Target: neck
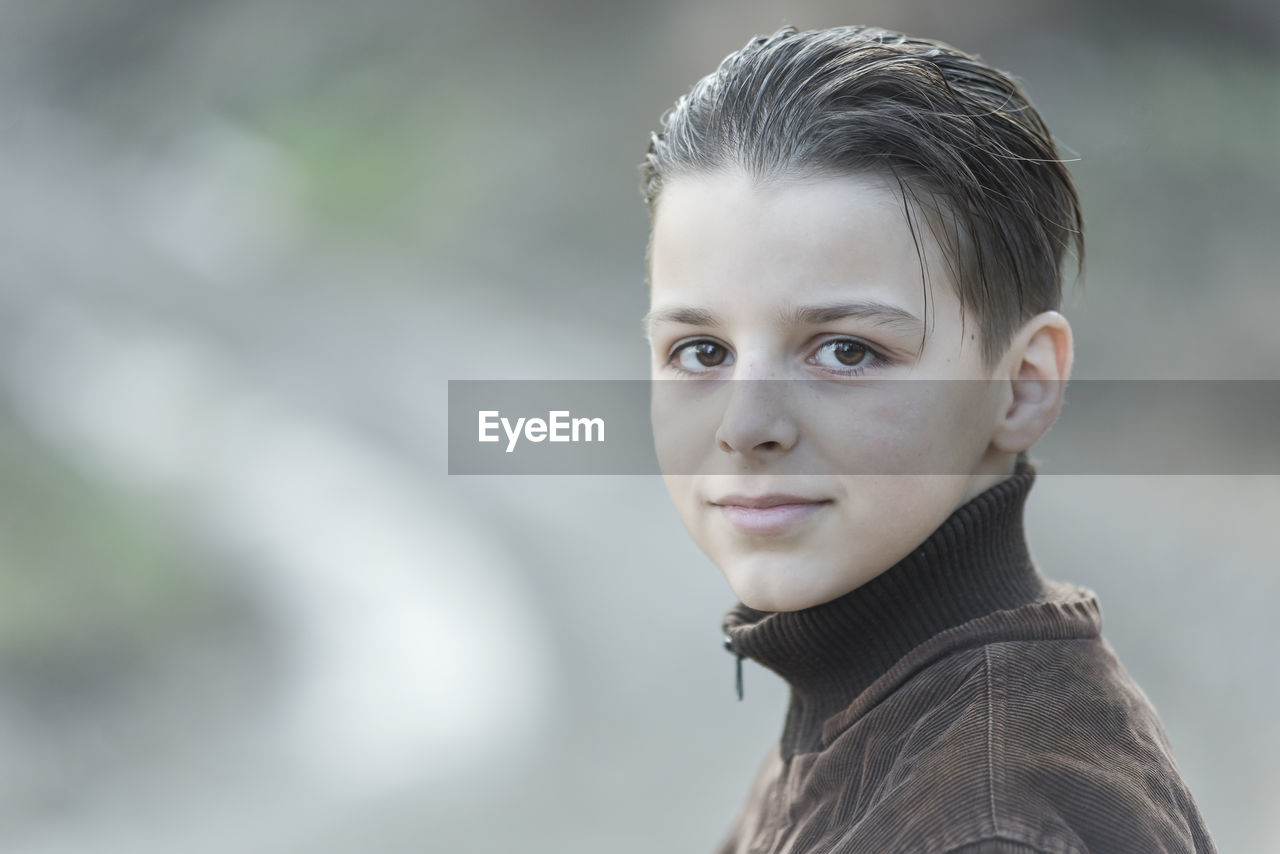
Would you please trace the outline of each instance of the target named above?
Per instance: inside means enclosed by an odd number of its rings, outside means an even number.
[[[1023,532],[1023,505],[1035,477],[1034,466],[1020,461],[1013,474],[959,506],[928,538],[903,559],[862,586],[834,600],[797,611],[775,612],[759,611],[740,603],[725,616],[724,627],[731,651],[754,660],[779,674],[791,686],[791,699],[781,745],[784,757],[821,748],[822,722],[843,709],[907,652],[940,632],[998,610],[1017,608],[1043,597],[1045,580],[1032,563]]]

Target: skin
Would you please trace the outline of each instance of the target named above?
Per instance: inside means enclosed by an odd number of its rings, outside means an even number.
[[[720,569],[743,604],[765,611],[797,610],[829,601],[864,584],[902,559],[962,504],[1009,476],[1017,453],[1030,447],[1056,419],[1073,356],[1071,329],[1063,315],[1050,310],[1028,319],[990,370],[982,362],[977,323],[963,316],[941,249],[927,227],[917,227],[928,286],[899,191],[876,175],[786,177],[761,183],[738,171],[678,176],[665,185],[654,214],[650,261],[651,305],[646,321],[654,380],[680,380],[654,384],[653,419],[665,480],[676,509],[693,539]],[[815,316],[802,309],[868,302],[881,313]],[[768,513],[745,506],[767,494],[796,496]],[[892,383],[891,379],[984,381]],[[723,382],[782,379],[808,382]]]

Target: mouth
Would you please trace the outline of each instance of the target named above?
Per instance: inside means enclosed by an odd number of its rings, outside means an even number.
[[[758,534],[770,534],[784,532],[818,515],[833,500],[782,494],[768,494],[759,496],[729,495],[711,502],[731,525],[745,533]]]

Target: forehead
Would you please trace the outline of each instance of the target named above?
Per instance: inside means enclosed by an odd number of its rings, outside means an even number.
[[[771,308],[805,299],[868,298],[897,305],[920,316],[928,298],[931,315],[945,300],[955,301],[947,264],[925,219],[906,205],[899,189],[880,176],[868,174],[791,177],[759,182],[739,170],[720,173],[677,176],[664,187],[655,211],[650,258],[651,303],[655,307],[704,301],[731,302],[740,309],[769,302]]]

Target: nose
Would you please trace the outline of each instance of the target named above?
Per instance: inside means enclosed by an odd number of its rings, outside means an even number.
[[[758,457],[780,455],[794,447],[798,437],[798,428],[789,401],[792,381],[765,379],[735,379],[728,382],[728,400],[716,433],[717,446],[726,453]]]

